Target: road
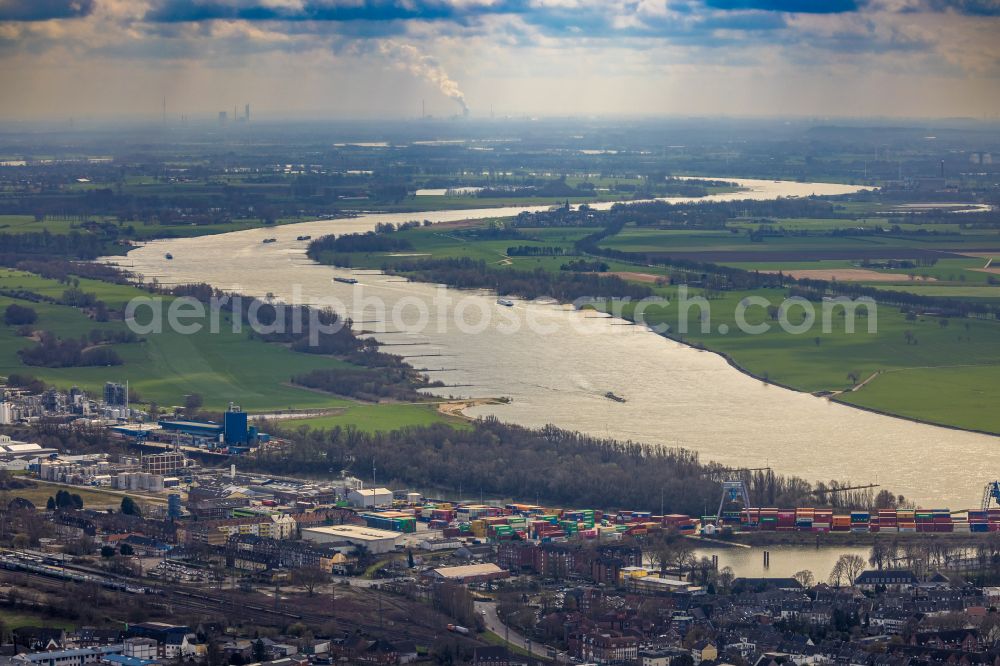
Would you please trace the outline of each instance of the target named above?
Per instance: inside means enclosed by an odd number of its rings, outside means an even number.
[[[495,602],[487,602],[475,601],[475,610],[483,619],[484,625],[487,630],[505,639],[511,644],[519,648],[530,652],[534,657],[545,660],[551,660],[545,647],[529,641],[512,629],[508,630],[498,616]]]

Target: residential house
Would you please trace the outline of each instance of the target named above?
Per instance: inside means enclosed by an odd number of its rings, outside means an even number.
[[[508,648],[504,646],[475,647],[473,654],[473,666],[510,666],[510,656]]]
[[[895,591],[909,590],[919,585],[919,581],[912,571],[899,569],[887,569],[883,570],[873,570],[862,572],[855,581],[854,586],[862,590],[873,591],[880,589]]]
[[[673,660],[679,656],[688,654],[687,650],[677,647],[661,647],[657,648],[647,648],[638,650],[638,666],[670,666]]]
[[[600,665],[613,664],[632,664],[638,659],[638,640],[635,636],[613,635],[609,633],[601,633],[591,632],[580,637],[577,644],[577,656],[584,661],[590,661]]]
[[[700,640],[691,648],[690,653],[696,666],[704,661],[713,661],[717,659],[719,654],[717,645],[713,642],[709,640]]]
[[[11,633],[14,645],[18,647],[23,647],[30,651],[59,650],[66,647],[66,633],[64,629],[53,627],[23,626],[15,628]]]

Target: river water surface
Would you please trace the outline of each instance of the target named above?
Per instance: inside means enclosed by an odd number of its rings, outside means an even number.
[[[511,397],[511,403],[474,407],[470,416],[494,415],[503,420],[530,426],[551,424],[596,435],[691,448],[704,458],[735,466],[771,466],[781,473],[799,475],[811,481],[833,479],[875,482],[923,503],[961,508],[978,505],[983,482],[1000,471],[1000,439],[873,414],[809,395],[764,384],[730,367],[720,356],[690,348],[638,327],[550,303],[516,301],[513,309],[497,306],[495,294],[456,291],[382,275],[318,265],[305,258],[306,241],[296,241],[297,236],[364,232],[381,222],[398,223],[415,219],[443,222],[515,215],[532,207],[367,215],[358,218],[311,222],[202,237],[153,241],[114,261],[146,278],[169,284],[205,282],[222,289],[288,301],[336,298],[360,330],[384,329],[375,338],[447,386],[436,393],[467,397]],[[841,185],[740,180],[747,191],[715,195],[706,200],[768,199],[784,196],[850,193],[860,188]],[[359,285],[331,282],[333,276],[355,276]],[[373,298],[386,306],[383,314],[360,301]],[[608,390],[628,399],[623,404],[603,397]],[[425,325],[422,311],[431,311],[430,323]]]
[[[761,578],[778,577],[791,577],[799,571],[808,570],[814,574],[817,582],[826,582],[839,556],[846,554],[860,555],[867,562],[871,553],[871,548],[862,546],[833,546],[826,544],[821,547],[798,545],[781,545],[747,548],[728,548],[696,549],[694,553],[696,559],[717,557],[719,569],[729,566],[737,577]],[[765,567],[763,556],[765,551],[769,553],[769,564]]]

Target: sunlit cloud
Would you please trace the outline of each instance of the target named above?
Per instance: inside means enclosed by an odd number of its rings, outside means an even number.
[[[234,95],[255,95],[303,112],[325,107],[344,114],[366,108],[389,109],[392,94],[410,96],[398,106],[414,107],[413,95],[425,97],[444,114],[465,99],[474,112],[493,105],[533,112],[699,112],[731,108],[727,94],[753,79],[762,95],[743,106],[750,113],[814,113],[825,93],[802,96],[800,81],[829,87],[830,112],[896,113],[911,113],[872,81],[913,81],[918,108],[932,112],[977,114],[1000,101],[1000,3],[991,0],[835,0],[820,3],[803,0],[0,0],[0,64],[8,85],[20,94],[0,101],[0,115],[47,113],[64,90],[80,108],[97,113],[152,108],[167,88],[180,105],[206,113]],[[141,104],[98,92],[111,79],[133,87]],[[583,95],[574,91],[584,86],[615,90],[617,95]]]

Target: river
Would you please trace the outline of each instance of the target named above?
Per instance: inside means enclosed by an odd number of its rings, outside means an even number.
[[[821,398],[765,384],[730,367],[719,355],[690,348],[639,327],[551,303],[517,301],[511,309],[498,306],[495,295],[457,291],[383,275],[317,265],[304,256],[307,241],[296,241],[297,236],[364,232],[381,222],[398,223],[415,219],[439,222],[507,216],[538,208],[510,208],[366,215],[357,218],[310,222],[193,238],[154,241],[134,250],[125,258],[107,258],[139,274],[168,284],[205,282],[222,289],[279,299],[331,303],[353,318],[361,331],[383,327],[376,337],[391,352],[408,357],[413,365],[449,385],[437,394],[470,397],[510,396],[511,403],[471,408],[468,413],[531,426],[550,424],[596,435],[684,447],[698,451],[704,459],[735,466],[772,466],[776,471],[816,481],[833,479],[874,482],[927,504],[965,508],[979,505],[982,485],[1000,466],[1000,441],[995,437],[926,425],[862,411]],[[764,199],[815,194],[845,194],[860,188],[842,185],[727,179],[739,182],[747,191],[714,195],[702,200]],[[330,282],[333,276],[353,276],[360,281],[355,285]],[[628,399],[624,404],[603,397],[608,390]],[[385,312],[380,314],[370,303],[382,303]]]
[[[872,548],[861,546],[836,546],[824,545],[820,547],[797,545],[775,545],[775,546],[744,548],[699,548],[694,551],[696,559],[718,557],[718,568],[730,567],[737,577],[762,578],[769,577],[791,577],[799,571],[808,570],[814,574],[817,582],[825,582],[839,557],[844,554],[860,555],[867,563]],[[765,567],[763,555],[765,551],[769,553],[769,564]]]

